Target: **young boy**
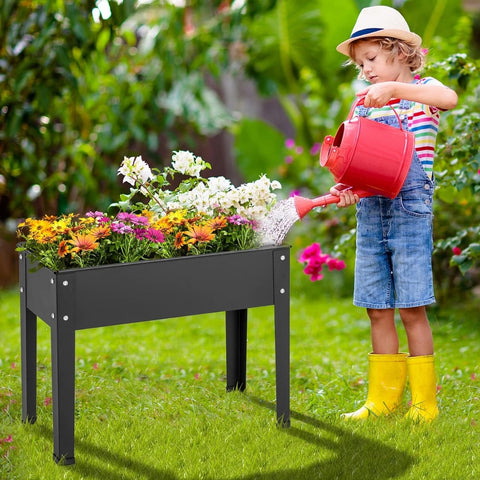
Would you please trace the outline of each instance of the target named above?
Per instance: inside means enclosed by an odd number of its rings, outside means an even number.
[[[402,127],[415,133],[415,147],[410,169],[399,195],[392,200],[382,196],[373,196],[360,199],[351,192],[333,186],[330,193],[340,196],[339,208],[357,204],[357,227],[354,304],[366,308],[371,324],[372,352],[369,356],[369,388],[366,402],[359,410],[342,415],[347,419],[360,419],[392,413],[400,406],[408,374],[412,398],[407,418],[429,421],[438,416],[432,335],[425,306],[435,302],[432,277],[431,258],[433,248],[432,229],[432,203],[434,187],[433,159],[440,112],[456,107],[457,94],[432,77],[422,78],[413,74],[423,66],[424,58],[421,48],[421,38],[410,30],[403,16],[395,9],[383,5],[363,9],[360,13],[350,38],[338,45],[336,50],[349,57],[351,62],[357,65],[361,77],[372,84],[357,94],[364,97],[364,105],[356,108],[356,114],[399,127],[395,114],[387,104],[393,105],[402,120]],[[399,343],[394,317],[395,309],[398,310],[407,335],[409,354],[398,353]]]

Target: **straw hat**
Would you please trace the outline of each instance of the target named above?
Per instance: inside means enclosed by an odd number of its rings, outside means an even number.
[[[402,15],[396,9],[386,6],[375,6],[362,9],[358,17],[349,39],[339,44],[336,48],[337,51],[349,57],[349,45],[353,42],[360,39],[371,37],[391,37],[403,40],[415,46],[420,46],[422,41],[420,36],[410,31],[408,24]]]

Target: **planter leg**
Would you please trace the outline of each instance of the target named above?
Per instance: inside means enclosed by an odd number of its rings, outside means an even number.
[[[53,457],[56,462],[66,465],[75,463],[74,452],[74,413],[75,391],[75,331],[67,326],[62,324],[57,325],[53,324],[51,329],[52,373],[52,394],[53,416],[53,440],[54,448]],[[61,319],[59,322],[65,323]]]
[[[237,390],[244,391],[246,387],[246,378],[247,322],[247,309],[240,309],[242,310],[226,311],[226,353],[227,375],[227,391]]]
[[[37,317],[26,307],[25,292],[22,292],[21,303],[21,367],[22,389],[22,421],[25,423],[35,423],[36,419],[36,410],[37,364]]]
[[[280,426],[290,427],[290,311],[289,259],[288,255],[283,254],[275,254],[274,264],[275,268],[274,280],[275,296],[275,301],[274,305],[275,313],[275,352],[276,374],[276,399],[277,421]]]

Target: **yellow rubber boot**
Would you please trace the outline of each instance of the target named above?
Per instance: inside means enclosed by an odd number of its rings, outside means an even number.
[[[417,421],[424,421],[429,422],[438,416],[439,412],[436,398],[437,388],[433,354],[422,356],[407,357],[407,368],[411,393],[411,406],[405,417]]]
[[[405,387],[407,370],[406,361],[407,357],[407,353],[391,354],[376,354],[370,353],[368,357],[369,363],[369,382],[367,399],[364,405],[356,411],[351,413],[342,414],[342,418],[349,420],[361,420],[371,416],[377,417],[381,415],[387,415],[396,410],[401,403]]]

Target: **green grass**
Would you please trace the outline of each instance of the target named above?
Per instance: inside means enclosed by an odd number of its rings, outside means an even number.
[[[480,323],[478,305],[460,306],[450,311],[430,310],[430,316],[436,342],[436,363],[440,389],[438,397],[442,416],[431,425],[417,425],[404,421],[401,414],[362,423],[346,423],[339,418],[339,413],[359,407],[365,398],[367,357],[370,345],[368,321],[363,310],[352,307],[350,300],[292,298],[291,308],[291,392],[292,428],[277,428],[275,420],[275,380],[272,306],[250,310],[246,393],[225,392],[225,327],[222,313],[127,325],[77,332],[76,369],[76,465],[60,467],[52,461],[52,420],[49,327],[38,321],[38,420],[33,426],[21,423],[19,304],[17,291],[0,291],[1,342],[0,347],[0,479],[110,479],[261,479],[356,479],[464,480],[480,478]],[[404,349],[407,342],[402,332],[401,341]]]

